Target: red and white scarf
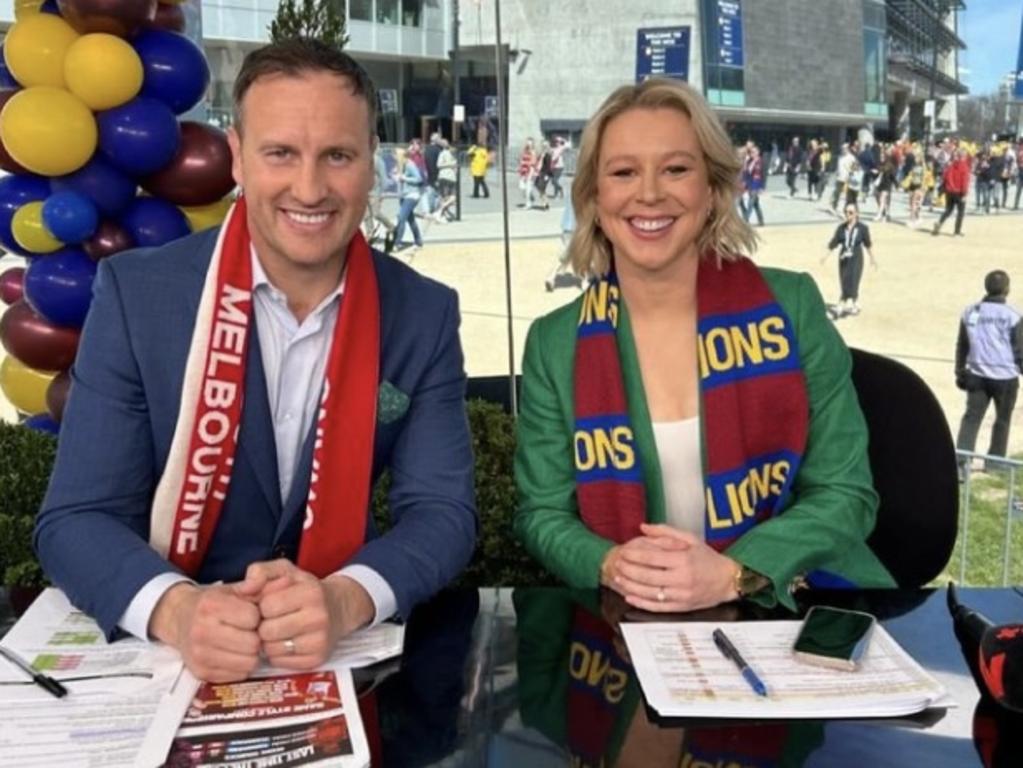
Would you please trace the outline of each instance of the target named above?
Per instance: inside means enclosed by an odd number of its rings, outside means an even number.
[[[218,238],[204,284],[186,365],[180,408],[168,460],[157,487],[151,511],[150,545],[191,577],[199,573],[230,485],[241,419],[249,336],[253,320],[251,250],[244,196],[231,208]],[[339,568],[363,545],[369,499],[379,371],[379,296],[371,251],[358,231],[349,245],[345,264],[346,286],[330,348],[317,418],[311,477],[297,564],[303,569],[323,578]]]

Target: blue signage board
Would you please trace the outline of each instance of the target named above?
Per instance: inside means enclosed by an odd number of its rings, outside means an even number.
[[[741,6],[741,0],[716,0],[716,10],[715,29],[717,38],[716,60],[720,65],[743,68],[743,36]]]
[[[1015,99],[1023,101],[1023,22],[1021,22],[1021,28],[1019,48],[1017,63],[1016,78],[1013,93]]]
[[[641,82],[651,77],[666,77],[688,81],[690,41],[690,26],[676,27],[646,28],[637,30],[636,82]]]

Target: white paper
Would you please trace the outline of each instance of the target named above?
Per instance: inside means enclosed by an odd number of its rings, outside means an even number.
[[[944,687],[915,662],[880,625],[876,626],[864,658],[856,671],[833,670],[796,661],[791,649],[801,623],[797,621],[733,622],[724,626],[730,640],[768,688],[768,697],[757,696],[731,660],[725,658],[713,642],[712,632],[723,625],[716,623],[628,623],[620,626],[645,696],[652,707],[664,716],[729,718],[842,718],[908,715],[931,706],[952,706]]]
[[[59,700],[27,680],[26,674],[0,659],[0,763],[24,768],[131,766],[147,731],[164,699],[170,695],[183,665],[175,651],[131,638],[108,645],[96,623],[72,607],[60,591],[48,588],[4,638],[4,644],[41,671],[63,682],[70,693]]]

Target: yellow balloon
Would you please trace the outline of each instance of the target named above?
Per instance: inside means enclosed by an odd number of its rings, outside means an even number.
[[[4,57],[8,68],[15,79],[25,87],[45,85],[64,88],[64,62],[68,48],[80,35],[59,16],[47,13],[37,13],[18,21],[11,27],[4,44]]]
[[[20,20],[28,16],[38,14],[42,5],[45,0],[15,0],[14,14],[16,20]]]
[[[60,249],[64,244],[53,236],[45,226],[42,217],[43,202],[38,201],[28,203],[17,209],[12,218],[11,229],[15,241],[27,251],[40,254],[53,252]]]
[[[82,36],[69,47],[64,62],[64,74],[67,88],[93,110],[106,110],[123,104],[135,97],[140,91],[143,81],[143,66],[140,58],[132,46],[124,40],[111,34],[93,33]]]
[[[181,207],[180,209],[185,215],[193,232],[198,232],[221,224],[234,200],[231,195],[215,202],[204,206]]]
[[[46,390],[58,372],[43,372],[28,367],[12,356],[6,356],[0,366],[0,390],[17,410],[28,415],[34,415],[46,412]]]
[[[0,141],[16,161],[29,170],[42,175],[53,176],[68,174],[80,168],[90,159],[97,145],[98,131],[94,116],[87,106],[77,97],[65,90],[51,87],[41,86],[22,90],[11,97],[0,113]]]

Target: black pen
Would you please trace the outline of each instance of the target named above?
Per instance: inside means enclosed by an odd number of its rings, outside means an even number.
[[[726,658],[735,663],[742,675],[757,695],[765,697],[768,695],[766,687],[763,682],[741,655],[721,629],[713,629],[712,637],[716,646]]]
[[[66,696],[68,691],[60,682],[36,670],[29,664],[8,648],[0,646],[0,655],[8,661],[32,677],[33,682],[54,696],[60,698]]]

